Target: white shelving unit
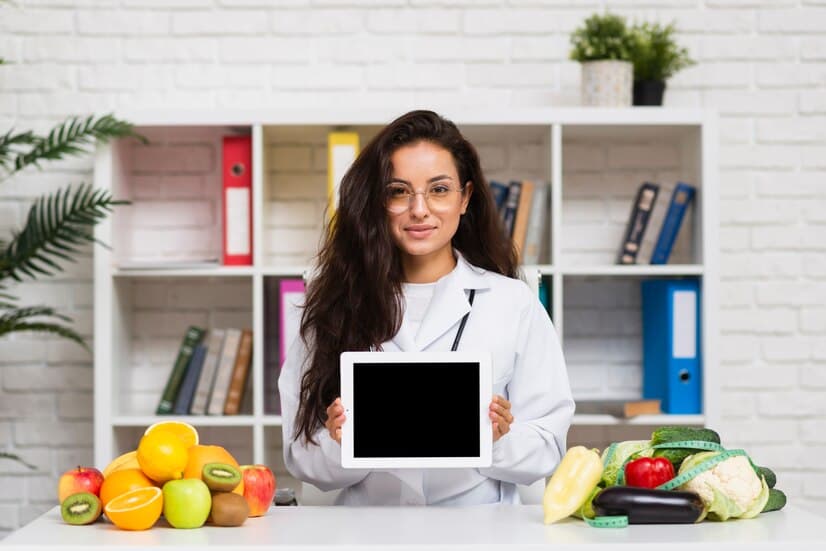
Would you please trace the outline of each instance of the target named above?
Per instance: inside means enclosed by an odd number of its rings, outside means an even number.
[[[96,157],[95,184],[134,204],[119,208],[96,231],[96,237],[114,247],[95,249],[95,463],[103,467],[112,457],[135,448],[141,429],[161,419],[153,413],[186,325],[251,327],[254,332],[251,409],[233,417],[186,416],[202,433],[202,440],[225,445],[243,462],[263,462],[280,469],[280,415],[265,408],[264,383],[267,348],[261,337],[272,320],[268,315],[267,284],[281,277],[299,277],[306,268],[320,234],[326,190],[326,136],[331,129],[346,128],[360,132],[362,144],[405,109],[342,109],[331,110],[248,111],[166,111],[120,113],[152,141],[147,147],[128,140],[101,147]],[[647,277],[699,277],[702,289],[701,322],[704,414],[681,416],[660,415],[621,420],[605,415],[577,415],[574,424],[583,427],[628,427],[667,424],[713,424],[718,417],[717,299],[718,271],[717,119],[715,113],[699,110],[651,109],[538,108],[521,110],[440,111],[458,125],[479,150],[486,176],[501,181],[532,178],[550,184],[550,241],[541,265],[523,267],[527,279],[551,284],[551,315],[563,341],[575,398],[634,398],[641,393],[641,332],[638,282]],[[191,260],[220,254],[220,137],[240,131],[253,135],[254,266],[164,269],[123,269],[121,263],[138,257],[159,260],[187,257]],[[618,266],[614,261],[635,191],[642,180],[671,181],[680,179],[698,186],[698,193],[691,217],[676,246],[669,266]]]

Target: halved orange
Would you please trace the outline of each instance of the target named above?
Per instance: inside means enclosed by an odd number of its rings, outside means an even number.
[[[103,508],[108,519],[118,528],[126,530],[145,530],[151,528],[159,518],[163,509],[162,488],[152,487],[134,489],[114,498]]]
[[[116,471],[105,477],[100,489],[100,498],[104,507],[113,499],[133,489],[150,487],[154,486],[153,482],[137,467],[132,469],[124,469]]]
[[[197,431],[193,426],[188,423],[180,421],[161,421],[149,426],[145,431],[144,436],[159,431],[174,433],[184,444],[186,448],[199,444],[199,436]]]

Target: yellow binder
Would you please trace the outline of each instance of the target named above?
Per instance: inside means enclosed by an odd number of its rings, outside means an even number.
[[[338,206],[339,196],[339,188],[343,177],[359,153],[359,135],[355,132],[330,132],[328,136],[328,218],[332,216]]]

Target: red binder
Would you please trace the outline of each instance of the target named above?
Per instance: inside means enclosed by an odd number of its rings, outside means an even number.
[[[225,136],[223,140],[223,165],[222,169],[223,183],[222,195],[223,209],[223,265],[252,265],[252,147],[251,136]]]

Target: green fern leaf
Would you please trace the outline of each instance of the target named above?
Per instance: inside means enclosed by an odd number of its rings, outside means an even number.
[[[24,331],[52,333],[71,340],[79,344],[88,350],[88,346],[82,337],[72,329],[66,325],[31,319],[35,318],[51,318],[70,323],[73,319],[57,312],[53,308],[45,306],[33,306],[35,307],[13,308],[0,316],[0,337],[8,333]]]
[[[18,154],[15,158],[12,173],[19,171],[30,165],[40,168],[40,160],[58,160],[68,156],[87,152],[87,148],[96,140],[104,144],[114,138],[135,137],[146,144],[146,138],[136,132],[132,124],[115,118],[110,113],[95,120],[93,115],[83,120],[77,117],[73,117],[54,127],[46,137],[35,137],[31,143],[35,146],[26,152]]]
[[[9,277],[21,282],[23,275],[33,278],[39,275],[52,275],[62,270],[56,259],[69,260],[70,255],[77,254],[83,245],[97,242],[90,228],[106,217],[114,205],[126,205],[128,201],[113,200],[107,190],[95,190],[91,185],[82,184],[74,190],[71,186],[58,190],[53,194],[42,196],[35,200],[29,210],[24,228],[18,233],[14,233],[11,240],[0,254],[0,280]]]

